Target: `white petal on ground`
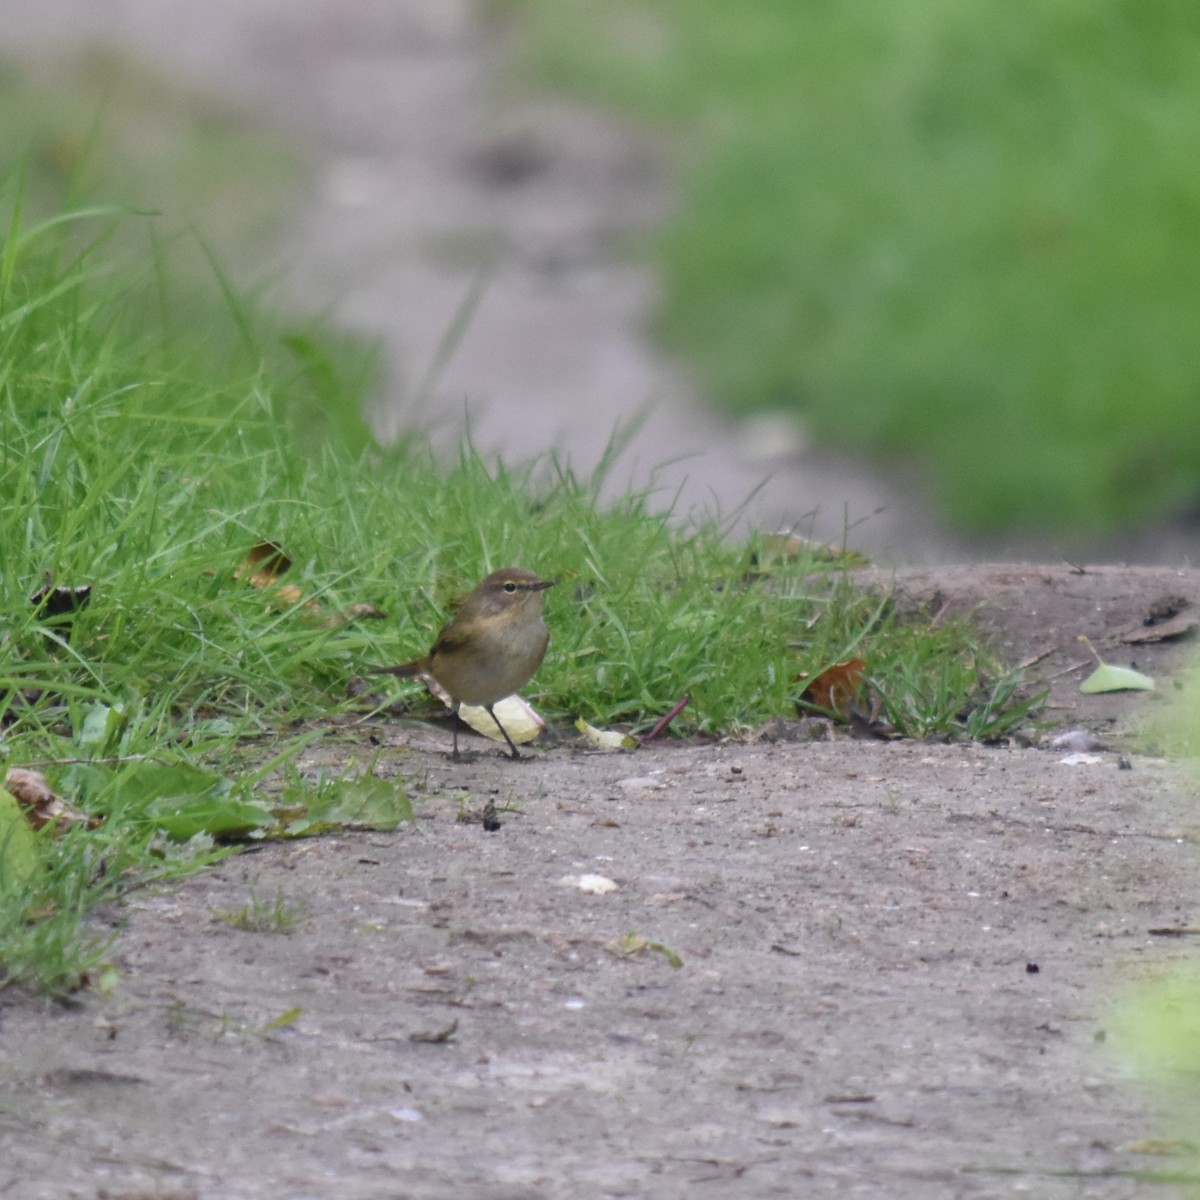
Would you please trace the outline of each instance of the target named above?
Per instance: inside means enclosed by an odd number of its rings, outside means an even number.
[[[618,890],[618,885],[610,878],[596,874],[567,875],[558,881],[563,885],[575,887],[586,893],[600,895],[607,894]]]

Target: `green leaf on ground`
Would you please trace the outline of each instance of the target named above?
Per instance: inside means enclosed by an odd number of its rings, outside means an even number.
[[[163,797],[154,801],[147,807],[146,816],[152,823],[177,840],[185,841],[199,833],[207,833],[216,837],[238,837],[251,834],[271,824],[272,820],[270,813],[260,806],[229,795],[215,794],[200,794],[192,797],[178,796]]]
[[[1081,684],[1081,692],[1088,694],[1102,693],[1125,690],[1154,690],[1156,686],[1152,678],[1134,669],[1103,663]]]
[[[35,837],[18,802],[7,790],[0,788],[0,893],[22,887],[32,879],[38,868],[40,861]]]
[[[122,784],[122,798],[130,799],[130,792],[144,804],[145,818],[175,838],[185,841],[200,832],[219,837],[245,836],[272,823],[271,814],[262,806],[246,801],[230,780],[185,764],[166,765],[146,764]]]
[[[283,794],[283,804],[278,811],[280,820],[279,835],[288,837],[311,836],[334,829],[351,827],[388,831],[411,819],[413,815],[411,802],[400,784],[368,773],[354,778],[342,779],[321,779],[315,786],[297,778],[291,779]]]
[[[145,760],[116,769],[96,764],[75,764],[58,778],[58,786],[90,807],[96,805],[146,821],[182,842],[202,833],[225,838],[245,836],[273,823],[274,818],[266,808],[245,799],[245,790],[228,779],[183,763],[166,764]]]
[[[115,751],[122,732],[128,720],[127,715],[121,708],[94,702],[87,706],[85,718],[77,738],[78,745],[81,749],[102,755]]]

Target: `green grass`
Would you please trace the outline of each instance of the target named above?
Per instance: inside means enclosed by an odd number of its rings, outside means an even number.
[[[1200,973],[1181,956],[1169,967],[1125,987],[1109,1013],[1108,1046],[1126,1072],[1131,1072],[1138,1082],[1158,1100],[1163,1136],[1148,1140],[1158,1142],[1157,1153],[1164,1156],[1162,1176],[1164,1182],[1188,1185],[1187,1195],[1200,1196],[1200,1146],[1195,1139],[1200,1115],[1200,1096],[1196,1084],[1200,1063]]]
[[[246,932],[267,933],[287,933],[297,926],[307,912],[307,907],[303,902],[295,903],[289,902],[284,896],[281,889],[276,891],[273,901],[264,900],[251,888],[247,903],[237,910],[216,912],[216,917],[231,928]]]
[[[492,8],[517,17],[518,40],[539,77],[668,128],[681,188],[681,208],[655,244],[666,292],[658,325],[665,342],[695,363],[714,400],[736,411],[777,410],[797,415],[822,439],[921,465],[950,520],[975,531],[1025,527],[1096,532],[1196,504],[1200,474],[1200,407],[1195,397],[1200,221],[1200,8],[1186,0],[962,4],[947,0],[911,5],[772,0],[736,5],[713,0],[495,0]]]
[[[206,297],[181,289],[171,256],[140,218],[74,214],[27,227],[11,194],[12,219],[0,253],[0,696],[0,767],[40,768],[67,800],[104,819],[98,828],[37,839],[40,868],[0,896],[0,986],[24,984],[60,993],[93,976],[106,951],[86,913],[148,880],[196,869],[221,853],[220,839],[311,833],[349,821],[393,828],[409,810],[403,792],[373,776],[309,784],[286,763],[338,713],[363,711],[346,686],[360,672],[426,651],[454,596],[500,565],[524,564],[560,581],[546,601],[554,646],[529,693],[549,719],[647,727],[686,693],[692,701],[671,727],[678,734],[732,734],[796,712],[805,677],[853,656],[865,660],[880,714],[909,736],[1000,736],[1031,709],[968,627],[900,624],[887,597],[861,594],[839,570],[772,554],[759,539],[732,545],[715,524],[679,529],[642,494],[599,507],[599,479],[579,480],[552,459],[514,468],[486,463],[467,445],[454,463],[437,463],[424,443],[377,446],[360,419],[371,363],[349,343],[270,321],[216,275]],[[267,540],[287,549],[292,596],[253,586],[238,572],[251,548]],[[87,605],[55,617],[30,602],[49,574],[57,587],[91,587]],[[142,229],[143,263],[107,257],[113,220]],[[387,620],[329,620],[360,602],[383,609]]]

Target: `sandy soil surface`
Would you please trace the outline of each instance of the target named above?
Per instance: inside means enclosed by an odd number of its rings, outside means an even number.
[[[1169,689],[1187,648],[1177,638],[1130,647],[1152,607],[1170,595],[1200,606],[1200,572],[1003,566],[901,578],[910,603],[970,607],[984,595],[1007,648],[1053,682],[1055,713],[1108,746],[1073,766],[1062,749],[833,741],[658,745],[619,755],[587,752],[564,741],[513,764],[487,744],[467,763],[447,760],[445,727],[383,722],[313,748],[306,769],[378,760],[378,771],[407,780],[419,813],[413,828],[258,847],[181,886],[143,891],[111,914],[120,986],[62,1008],[8,995],[0,1009],[0,1195],[9,1198],[496,1198],[776,1196],[1127,1198],[1147,1194],[1133,1174],[1171,1166],[1142,1152],[1151,1138],[1178,1132],[1130,1080],[1110,1011],[1127,982],[1192,957],[1185,939],[1150,932],[1197,925],[1196,797],[1164,761],[1129,751],[1128,736],[1152,717],[1162,695],[1079,696],[1081,631],[1113,662],[1134,659]],[[240,932],[221,920],[253,895],[303,910],[289,933]],[[475,817],[491,800],[501,825],[489,833]]]

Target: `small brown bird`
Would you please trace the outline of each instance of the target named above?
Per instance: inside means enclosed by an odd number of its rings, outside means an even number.
[[[542,592],[555,584],[519,567],[505,567],[490,574],[469,594],[452,620],[444,626],[427,656],[371,673],[411,677],[428,674],[449,694],[455,716],[453,758],[458,758],[458,711],[462,704],[482,706],[501,729],[513,759],[522,757],[492,708],[497,701],[515,693],[529,682],[543,661],[550,635],[542,616]]]

